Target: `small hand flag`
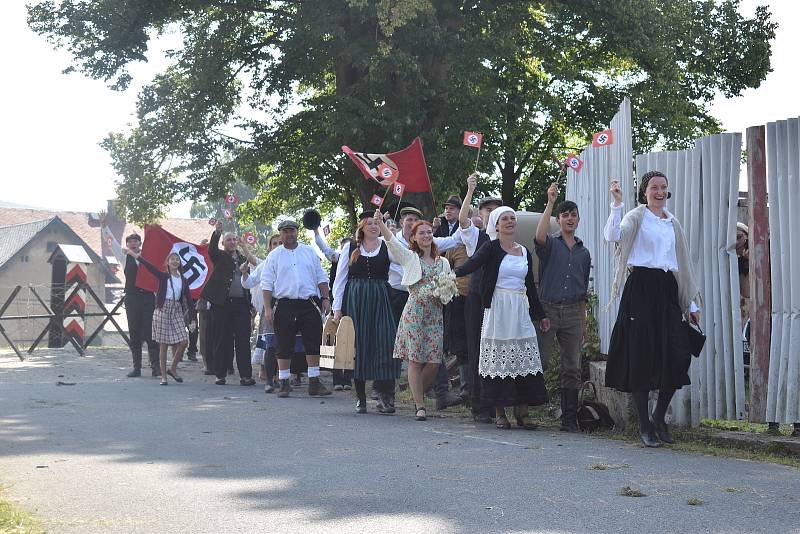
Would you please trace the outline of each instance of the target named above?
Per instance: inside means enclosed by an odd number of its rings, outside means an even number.
[[[593,135],[592,144],[593,147],[601,147],[609,145],[613,143],[613,134],[611,129],[609,128]]]
[[[208,224],[212,226],[216,226],[217,222],[217,219],[215,218],[210,218],[208,222]]]
[[[377,207],[379,208],[381,207],[383,203],[383,199],[380,195],[374,194],[371,199],[371,203]]]
[[[230,193],[226,196],[226,202],[229,204],[234,204],[236,203],[238,199],[237,198],[234,194]]]
[[[326,238],[331,233],[331,229],[330,225],[325,225],[327,226],[323,227],[323,233]]]
[[[463,144],[475,148],[480,148],[482,141],[482,134],[475,132],[465,131],[464,133]]]
[[[232,218],[232,212],[231,210],[226,208],[226,209],[223,210],[223,214],[227,220]]]
[[[564,161],[566,165],[577,173],[581,171],[584,162],[573,153],[570,153]]]
[[[396,181],[398,177],[397,170],[388,165],[382,162],[377,168],[378,176],[381,181],[382,185],[387,185]]]
[[[246,232],[243,236],[244,239],[247,244],[251,245],[255,245],[257,240],[256,236],[250,232]]]
[[[397,182],[393,184],[392,189],[393,194],[401,198],[402,198],[404,192],[405,186],[404,184]]]

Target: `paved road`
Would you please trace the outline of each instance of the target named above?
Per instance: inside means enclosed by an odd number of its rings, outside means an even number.
[[[280,400],[258,388],[214,385],[199,373],[198,363],[184,366],[185,384],[159,388],[154,378],[125,379],[128,357],[124,351],[94,349],[83,359],[68,351],[45,351],[20,364],[13,355],[0,355],[0,479],[11,498],[36,514],[50,532],[405,532],[800,532],[800,473],[795,468],[649,449],[611,440],[547,431],[500,431],[455,418],[432,418],[422,424],[407,416],[354,415],[350,394],[338,393],[323,400],[300,396]],[[648,494],[641,499],[616,495],[626,485]],[[616,469],[592,470],[595,464],[612,464]],[[702,499],[702,506],[688,506],[689,498]],[[74,386],[57,386],[56,381],[75,382]]]

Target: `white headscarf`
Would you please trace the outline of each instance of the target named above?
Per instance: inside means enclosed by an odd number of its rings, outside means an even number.
[[[499,219],[504,213],[510,212],[515,214],[515,211],[511,208],[507,206],[500,206],[492,211],[489,216],[486,230],[488,235],[492,241],[498,239],[496,226]]]

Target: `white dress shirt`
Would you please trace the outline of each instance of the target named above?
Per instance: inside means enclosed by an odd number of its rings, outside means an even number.
[[[251,271],[248,275],[242,274],[241,277],[241,284],[244,289],[256,289],[250,292],[251,298],[251,303],[255,310],[260,314],[263,310],[263,293],[260,287],[262,273],[267,261],[256,258],[259,262],[255,267],[251,267]]]
[[[274,298],[305,299],[320,295],[318,284],[328,283],[328,275],[323,271],[319,258],[313,248],[302,243],[298,243],[295,249],[287,249],[282,245],[269,253],[261,275],[261,284],[262,290],[271,291]]]
[[[173,300],[177,301],[181,299],[182,290],[183,284],[183,279],[181,275],[171,275],[170,279],[167,283],[166,294],[166,300]]]
[[[320,234],[314,231],[314,241],[317,246],[329,262],[335,262],[339,256],[339,252],[331,248]]]
[[[657,217],[650,209],[645,209],[642,222],[633,244],[626,265],[633,267],[643,267],[675,272],[679,271],[676,249],[675,236],[673,225],[673,215],[665,209],[666,218]],[[616,242],[620,240],[623,203],[616,207],[612,202],[610,214],[604,229],[604,237],[609,242]],[[700,310],[693,301],[690,306],[690,311],[695,312]]]
[[[440,253],[444,253],[445,251],[456,247],[462,244],[462,233],[466,230],[462,230],[449,237],[434,237],[434,241]],[[398,263],[393,261],[390,265],[389,278],[389,283],[393,289],[404,291],[408,291],[406,287],[402,284],[403,272],[403,267]],[[406,247],[409,245],[408,241],[405,239],[401,230],[396,233],[395,236],[400,244]],[[471,223],[469,228],[474,228]]]

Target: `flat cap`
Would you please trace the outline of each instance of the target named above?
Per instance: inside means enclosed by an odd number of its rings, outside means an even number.
[[[498,207],[503,205],[502,199],[495,197],[484,197],[479,201],[478,206],[478,210],[484,207],[488,204],[496,204]]]
[[[416,208],[412,206],[406,206],[400,210],[400,216],[401,218],[406,215],[411,214],[415,215],[419,218],[423,218],[423,213],[419,210]]]
[[[290,228],[299,229],[299,226],[297,222],[293,220],[289,219],[285,219],[279,223],[277,228],[279,232],[280,231],[284,230],[282,229]]]

